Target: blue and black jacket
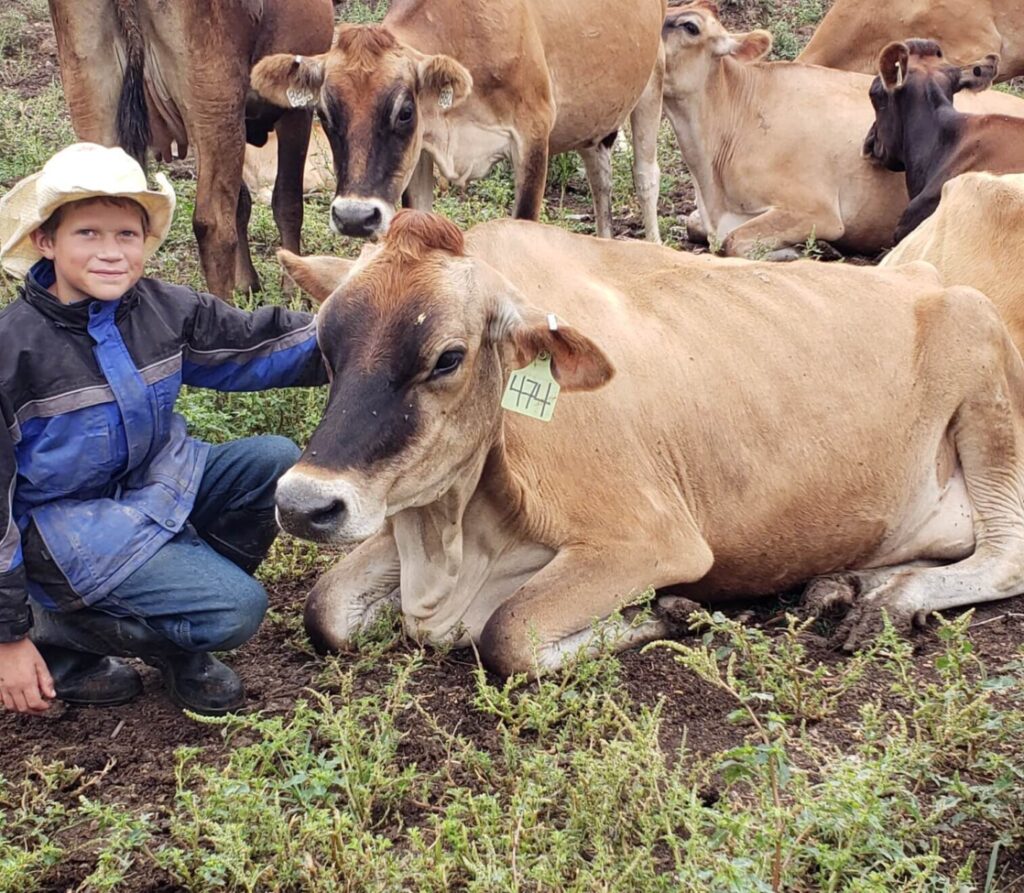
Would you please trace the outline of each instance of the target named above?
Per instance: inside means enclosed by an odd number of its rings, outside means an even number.
[[[327,383],[312,315],[273,306],[245,313],[209,295],[144,277],[117,302],[90,300],[63,306],[46,289],[55,279],[51,262],[43,260],[32,269],[18,298],[0,314],[0,643],[25,637],[32,623],[27,594],[49,609],[68,610],[92,604],[112,591],[183,528],[192,509],[204,469],[209,446],[187,435],[184,419],[172,410],[182,383],[232,392]]]

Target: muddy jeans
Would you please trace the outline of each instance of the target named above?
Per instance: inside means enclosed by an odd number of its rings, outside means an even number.
[[[251,576],[275,538],[274,499],[277,479],[297,460],[300,451],[289,439],[276,436],[258,436],[211,447],[189,524],[138,570],[90,609],[112,615],[135,618],[186,651],[202,652],[233,649],[253,637],[267,609],[267,595],[261,584]]]

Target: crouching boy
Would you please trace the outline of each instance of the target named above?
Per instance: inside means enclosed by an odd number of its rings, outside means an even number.
[[[110,705],[128,701],[142,689],[139,674],[117,657],[138,657],[159,669],[172,700],[199,713],[218,714],[241,707],[245,696],[238,676],[210,653],[238,647],[255,633],[267,608],[265,591],[252,576],[276,536],[273,499],[277,479],[298,458],[298,448],[286,438],[265,435],[213,447],[190,437],[174,405],[181,384],[235,391],[322,384],[326,381],[312,316],[274,306],[244,313],[209,295],[142,276],[144,264],[168,234],[176,197],[165,177],[152,191],[140,166],[120,149],[82,143],[67,147],[0,200],[0,264],[25,280],[18,298],[0,314],[0,697],[7,709],[40,713],[54,697],[78,705]]]

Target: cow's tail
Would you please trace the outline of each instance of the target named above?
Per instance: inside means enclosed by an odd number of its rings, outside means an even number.
[[[118,144],[145,168],[146,162],[146,151],[150,141],[150,125],[144,87],[144,72],[145,50],[143,34],[139,16],[137,0],[113,0],[120,32],[126,48],[126,65],[118,105],[116,123]]]

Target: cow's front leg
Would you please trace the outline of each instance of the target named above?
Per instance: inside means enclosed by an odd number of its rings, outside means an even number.
[[[433,205],[435,182],[433,157],[423,149],[417,162],[411,179],[402,197],[403,206],[417,210],[426,211],[432,211]]]
[[[594,654],[605,648],[618,651],[670,635],[679,628],[665,613],[656,611],[650,617],[632,621],[611,616],[627,606],[658,580],[645,578],[637,565],[629,567],[615,560],[620,551],[612,548],[565,548],[495,611],[484,627],[479,644],[481,659],[490,670],[505,676],[522,672],[537,675],[557,669],[578,653]]]
[[[829,242],[839,239],[846,230],[842,222],[833,212],[824,209],[814,212],[785,208],[772,208],[747,221],[729,233],[722,243],[722,253],[727,256],[766,260],[783,261],[798,259],[804,255],[801,250],[812,236],[818,241]]]
[[[516,140],[513,151],[513,164],[515,172],[515,199],[514,218],[538,221],[540,215],[546,183],[548,159],[548,131],[539,134],[525,135]]]
[[[398,608],[400,601],[398,588],[400,573],[399,553],[389,527],[362,543],[320,578],[307,597],[304,616],[305,626],[311,641],[318,651],[338,651],[350,648],[354,636],[371,625],[388,606]]]
[[[660,193],[660,171],[657,159],[657,139],[662,113],[662,98],[665,60],[663,44],[659,49],[658,59],[645,90],[630,116],[630,121],[634,154],[633,169],[634,188],[641,208],[646,240],[661,243],[658,216],[658,200]]]

